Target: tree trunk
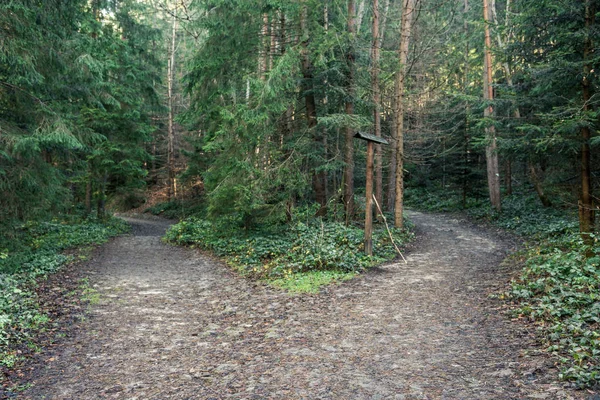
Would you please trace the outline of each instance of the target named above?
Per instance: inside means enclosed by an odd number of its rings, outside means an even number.
[[[390,130],[392,135],[392,140],[390,154],[388,180],[387,205],[388,211],[393,211],[395,202],[395,195],[396,163],[397,156],[396,139],[396,117],[395,113],[396,109],[396,99],[394,94],[392,101],[392,114]]]
[[[541,202],[544,207],[551,207],[552,205],[551,201],[546,195],[543,189],[542,180],[535,165],[532,161],[530,161],[528,166],[530,174],[530,178],[532,183]]]
[[[105,209],[106,197],[106,186],[108,178],[108,174],[104,172],[100,186],[97,202],[97,219],[104,219],[106,215]]]
[[[308,52],[309,33],[307,25],[308,11],[307,6],[304,4],[301,21],[301,28],[303,36],[302,49],[302,70],[304,81],[304,95],[306,111],[307,124],[318,149],[322,144],[322,140],[317,129],[317,115],[316,102],[313,89],[313,67]],[[327,213],[326,178],[325,172],[321,171],[319,172],[315,170],[312,174],[312,183],[316,202],[321,206],[317,214],[319,216],[325,216]]]
[[[91,172],[88,171],[88,176],[86,181],[85,202],[85,207],[86,215],[90,215],[92,211],[92,179]]]
[[[372,68],[371,72],[372,78],[372,87],[374,110],[374,135],[381,138],[381,97],[379,81],[379,70],[380,48],[381,44],[379,35],[380,31],[379,22],[380,18],[379,9],[379,0],[373,0],[373,14],[372,33],[373,37],[372,48]],[[375,197],[379,204],[383,204],[383,189],[382,146],[378,143],[375,147]],[[379,211],[377,211],[378,219],[381,218]]]
[[[470,131],[470,105],[467,99],[465,102],[464,138],[463,158],[462,181],[462,208],[465,209],[467,205],[468,179],[470,160]],[[465,53],[465,60],[463,88],[465,98],[467,98],[469,81],[469,72],[470,68],[469,61],[470,48],[469,41],[469,27],[468,22],[469,2],[468,0],[464,0],[464,20],[463,29],[466,40]]]
[[[398,228],[403,228],[403,205],[404,183],[403,175],[404,149],[404,101],[405,81],[407,70],[408,53],[416,7],[416,0],[404,0],[402,13],[399,52],[399,68],[396,74],[395,87],[395,135],[396,157],[395,186],[394,219],[394,226]]]
[[[591,234],[594,230],[595,217],[592,190],[591,157],[590,141],[591,137],[591,131],[588,125],[584,125],[581,130],[582,147],[581,148],[581,191],[579,205],[580,232],[585,243],[590,245],[594,242]],[[595,11],[593,8],[591,0],[585,0],[585,38],[583,58],[583,76],[582,80],[583,104],[583,109],[586,113],[593,110],[590,101],[592,96],[589,78],[592,69],[590,59],[590,55],[593,48],[592,41],[590,35],[590,30],[595,21]]]
[[[499,212],[501,211],[500,184],[497,143],[495,127],[492,125],[486,126],[486,137],[488,143],[486,147],[486,158],[488,185],[490,200],[493,207]],[[484,74],[484,100],[489,103],[484,112],[484,117],[488,119],[493,117],[494,111],[491,103],[494,98],[492,83],[493,79],[493,68],[491,52],[490,19],[490,12],[488,0],[483,0],[484,17],[485,25],[485,41]]]
[[[354,146],[354,130],[349,124],[346,128],[344,160],[345,164],[344,179],[344,199],[346,222],[347,225],[353,217],[354,211]],[[353,98],[355,94],[354,81],[354,63],[355,59],[354,48],[354,44],[356,28],[355,11],[355,0],[348,0],[348,22],[347,27],[350,38],[350,42],[347,54],[348,73],[347,78],[347,90],[345,108],[345,113],[349,116],[354,114],[354,107]]]
[[[506,195],[508,196],[512,195],[512,163],[510,159],[505,161],[505,185]]]
[[[175,62],[177,23],[177,7],[175,7],[173,15],[172,28],[172,34],[170,46],[170,56],[168,64],[168,75],[167,79],[168,99],[168,147],[167,151],[168,161],[167,165],[168,171],[168,199],[171,200],[176,196],[175,190],[175,152],[174,109],[174,92]]]
[[[366,167],[366,196],[365,219],[365,244],[364,242],[365,253],[370,256],[373,252],[372,237],[373,211],[373,171],[374,167],[373,163],[374,153],[374,143],[369,141],[367,144],[367,152],[366,156],[367,160]]]
[[[360,31],[365,10],[365,6],[366,0],[361,0],[358,6],[358,8],[356,18],[356,34],[358,35]]]

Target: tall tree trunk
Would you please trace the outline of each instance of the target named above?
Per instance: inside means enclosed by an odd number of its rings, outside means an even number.
[[[379,23],[380,19],[379,8],[379,0],[373,0],[373,14],[372,33],[373,37],[372,48],[372,68],[371,72],[372,78],[372,87],[374,110],[374,133],[377,137],[381,137],[381,94],[379,80],[379,70],[380,48],[381,44],[379,35],[380,31]],[[380,205],[383,204],[383,185],[382,146],[378,143],[375,147],[375,197]],[[379,211],[377,211],[378,218],[381,218]]]
[[[404,102],[405,80],[407,72],[408,51],[412,32],[412,24],[414,20],[416,9],[416,0],[403,0],[399,52],[399,68],[396,74],[395,87],[395,135],[396,159],[395,182],[394,223],[397,228],[403,228],[403,206],[404,184],[403,174],[404,166]]]
[[[486,154],[487,176],[490,201],[492,205],[498,212],[501,211],[500,184],[498,156],[498,151],[495,127],[492,125],[486,126],[486,135],[487,139]],[[494,98],[492,83],[493,79],[493,68],[491,52],[490,20],[490,13],[489,0],[483,0],[484,17],[485,27],[485,46],[484,69],[484,98],[489,104],[484,111],[484,117],[489,119],[493,117],[494,111],[491,103]]]
[[[582,237],[586,244],[593,244],[593,239],[590,234],[594,231],[595,216],[592,192],[591,157],[590,141],[591,139],[591,131],[588,125],[584,125],[581,130],[582,147],[581,148],[581,191],[579,205],[579,210],[580,230]],[[584,112],[592,111],[592,107],[590,103],[592,92],[589,76],[592,70],[590,57],[593,47],[592,41],[590,35],[590,30],[595,21],[595,11],[591,0],[585,0],[585,38],[583,58],[583,76],[582,80],[583,104],[583,108]]]
[[[354,130],[349,124],[346,128],[344,160],[345,164],[344,179],[344,199],[346,220],[347,225],[353,217],[354,211],[354,140]],[[347,80],[347,90],[345,108],[345,113],[349,116],[354,114],[354,100],[353,98],[355,94],[354,69],[355,56],[354,51],[354,44],[356,28],[355,5],[355,0],[348,0],[348,22],[347,27],[350,38],[350,42],[347,54],[348,73]]]
[[[463,158],[462,185],[462,208],[465,209],[467,204],[468,178],[470,159],[470,105],[467,99],[465,103],[464,139]],[[463,27],[465,38],[465,60],[463,88],[465,98],[467,98],[468,92],[470,66],[469,61],[470,48],[469,41],[469,27],[468,22],[469,2],[468,0],[464,0],[464,22]]]
[[[308,13],[308,9],[305,3],[303,7],[301,22],[301,28],[303,36],[302,49],[302,70],[304,81],[304,95],[306,111],[307,124],[317,148],[321,147],[322,141],[319,132],[316,128],[317,124],[317,113],[316,102],[313,89],[313,67],[308,52],[309,33],[307,25]],[[326,181],[326,175],[324,171],[318,171],[314,170],[312,174],[312,183],[316,201],[321,206],[317,214],[319,216],[325,216],[327,212]]]
[[[175,6],[173,14],[172,29],[172,33],[170,47],[170,57],[168,63],[168,75],[167,79],[168,87],[167,86],[168,92],[168,147],[167,151],[168,159],[167,167],[168,169],[168,197],[170,201],[176,196],[175,177],[175,139],[174,116],[174,89],[176,45],[177,23],[177,6]]]
[[[392,115],[391,121],[388,121],[390,131],[392,134],[392,140],[390,152],[388,179],[387,204],[387,211],[394,211],[395,197],[395,193],[396,165],[397,164],[396,159],[397,159],[395,130],[396,128],[395,115]],[[395,98],[392,101],[392,108],[395,112]]]

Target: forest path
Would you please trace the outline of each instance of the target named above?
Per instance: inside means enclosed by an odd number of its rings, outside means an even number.
[[[512,245],[492,232],[452,217],[411,212],[410,217],[417,226],[417,244],[407,255],[408,262],[385,265],[342,285],[331,287],[318,295],[292,296],[234,276],[226,267],[194,250],[168,246],[159,241],[169,222],[132,219],[133,235],[121,237],[104,246],[86,266],[90,282],[98,292],[100,301],[90,306],[89,316],[44,362],[23,399],[461,399],[585,398],[585,393],[568,391],[551,381],[546,358],[538,352],[524,352],[534,341],[497,309],[501,305],[487,295],[507,280],[507,271],[498,266]]]

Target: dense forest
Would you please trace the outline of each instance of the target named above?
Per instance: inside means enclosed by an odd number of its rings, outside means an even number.
[[[34,297],[24,289],[33,276],[46,274],[65,261],[62,250],[104,239],[127,229],[109,213],[149,207],[154,212],[185,219],[167,234],[167,239],[180,244],[199,243],[256,276],[277,278],[310,270],[354,272],[398,255],[396,244],[410,239],[404,208],[465,212],[533,239],[524,254],[528,270],[513,282],[509,297],[520,306],[517,314],[549,326],[544,339],[552,351],[568,354],[562,376],[584,386],[598,385],[600,369],[599,299],[600,293],[598,226],[600,167],[600,79],[599,1],[422,0],[4,0],[0,4],[0,286],[11,293],[0,300],[0,345],[8,345],[45,321],[41,314],[21,311]],[[363,255],[363,220],[375,220],[373,255]],[[3,365],[12,364],[15,353],[3,352]],[[329,237],[327,245],[314,237]],[[44,262],[34,251],[43,250]]]

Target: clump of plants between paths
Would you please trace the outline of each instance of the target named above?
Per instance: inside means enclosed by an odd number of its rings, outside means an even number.
[[[231,266],[242,275],[250,278],[265,280],[268,284],[293,292],[303,292],[316,293],[324,285],[349,279],[373,266],[395,259],[398,255],[391,237],[397,246],[401,247],[412,240],[414,236],[410,229],[387,229],[383,223],[376,224],[373,239],[374,256],[367,256],[364,252],[364,235],[362,227],[318,218],[308,218],[288,224],[274,225],[258,225],[251,229],[243,229],[233,221],[228,219],[217,222],[197,217],[190,217],[173,226],[166,234],[165,239],[170,243],[201,248],[221,257]]]

